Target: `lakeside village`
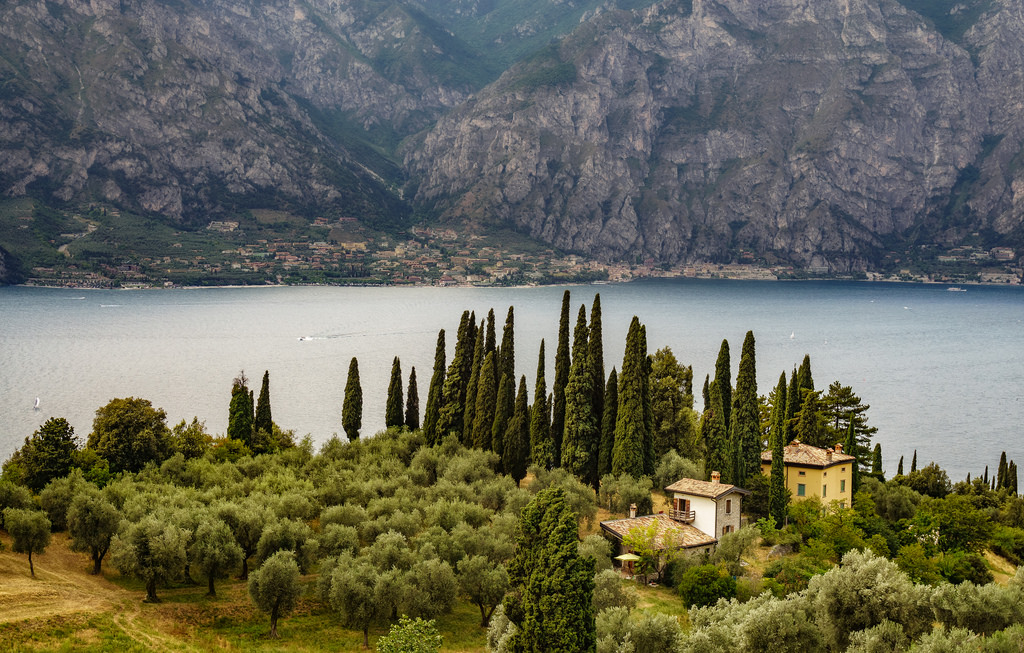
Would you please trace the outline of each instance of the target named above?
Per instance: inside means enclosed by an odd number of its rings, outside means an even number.
[[[621,282],[650,277],[671,277],[761,280],[851,278],[863,280],[959,284],[973,283],[1020,284],[1024,273],[1015,250],[1008,247],[985,248],[968,246],[945,250],[925,246],[907,256],[886,255],[885,271],[835,276],[825,265],[800,269],[757,258],[750,252],[740,252],[738,264],[707,263],[681,266],[658,265],[652,259],[621,263],[603,263],[577,254],[560,252],[517,235],[507,238],[460,234],[452,228],[414,227],[401,236],[388,235],[363,229],[356,218],[343,217],[332,222],[320,216],[309,227],[282,234],[247,227],[234,220],[209,222],[203,235],[224,248],[170,242],[168,249],[176,254],[128,254],[115,244],[118,255],[94,260],[77,257],[67,243],[94,238],[95,224],[81,234],[62,234],[64,259],[60,265],[32,267],[25,285],[109,288],[139,288],[208,285],[414,285],[449,286],[522,286],[547,284]]]

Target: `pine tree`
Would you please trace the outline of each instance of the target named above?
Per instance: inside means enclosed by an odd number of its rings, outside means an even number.
[[[419,428],[420,424],[418,392],[415,367],[411,367],[406,395],[405,426],[411,430],[415,430]]]
[[[248,380],[243,371],[233,381],[229,413],[227,436],[230,439],[239,441],[248,447],[252,446],[254,417],[251,400],[251,392],[247,386]]]
[[[575,328],[571,367],[565,394],[566,402],[566,415],[561,457],[562,467],[585,483],[595,484],[598,437],[597,421],[593,413],[593,375],[589,366],[589,332],[586,322],[586,308],[581,305]]]
[[[565,422],[565,389],[568,379],[571,364],[569,346],[570,292],[566,289],[563,294],[555,359],[555,376],[552,388],[552,409],[551,434],[553,445],[553,467],[560,467],[561,448]]]
[[[898,462],[897,471],[897,476],[904,476],[904,457],[901,455]]]
[[[478,390],[480,369],[483,363],[485,338],[483,324],[477,331],[474,349],[472,370],[467,390],[464,412],[464,425],[462,437],[463,446],[472,447],[472,432],[475,412],[476,396]]]
[[[726,430],[727,435],[731,422],[732,395],[730,351],[728,340],[723,339],[715,366],[715,376],[712,382],[718,384],[720,394],[722,403],[722,417]],[[726,470],[721,470],[724,476]]]
[[[645,448],[647,436],[644,432],[645,426],[642,385],[644,380],[644,362],[640,357],[640,321],[635,315],[631,322],[627,335],[625,352],[618,387],[619,400],[612,456],[612,473],[617,476],[626,472],[635,478],[643,477],[645,469]]]
[[[530,446],[532,463],[544,469],[550,469],[553,463],[554,457],[552,447],[549,417],[550,410],[547,404],[547,392],[545,378],[545,343],[542,338],[540,346],[534,397],[530,415]]]
[[[756,380],[755,341],[752,331],[748,331],[743,343],[734,399],[730,438],[733,443],[735,462],[734,483],[741,486],[746,484],[747,479],[760,473],[760,460],[762,445]]]
[[[774,519],[777,527],[781,528],[785,522],[787,511],[787,497],[785,483],[784,450],[786,433],[785,427],[787,407],[786,395],[787,389],[785,372],[780,377],[775,393],[775,401],[772,413],[772,428],[771,433],[772,457],[769,486],[769,513]]]
[[[594,558],[579,556],[577,519],[567,504],[564,489],[550,488],[540,491],[522,511],[516,531],[516,551],[508,566],[510,587],[504,603],[506,616],[516,627],[516,632],[509,638],[507,650],[516,652],[541,651],[548,653],[592,652],[596,650],[596,631],[592,599],[594,584]]]
[[[724,416],[722,393],[717,380],[711,383],[710,390],[710,409],[705,415],[705,448],[706,452],[705,461],[705,476],[710,477],[711,472],[718,471],[721,475],[722,482],[731,483],[732,470],[730,450]]]
[[[361,427],[362,405],[362,391],[359,376],[357,357],[353,357],[350,362],[345,390],[342,417],[343,428],[349,440],[354,441],[358,439]]]
[[[847,438],[844,449],[846,453],[855,457],[851,471],[851,497],[855,496],[860,488],[860,471],[857,457],[858,445],[855,424],[851,422],[848,429]]]
[[[803,393],[803,401],[793,425],[794,438],[806,444],[818,447],[825,447],[834,443],[829,442],[829,434],[825,426],[824,420],[819,409],[819,401],[820,391],[809,391],[801,389]]]
[[[431,445],[436,444],[441,440],[437,428],[437,422],[440,413],[445,373],[445,332],[442,328],[438,334],[434,360],[433,371],[429,387],[423,422],[423,430],[426,442]]]
[[[601,439],[598,463],[598,477],[600,478],[612,471],[612,460],[615,438],[615,430],[618,408],[618,383],[616,370],[613,366],[605,386],[604,409],[601,430]]]
[[[514,381],[502,373],[498,387],[491,437],[491,449],[498,455],[500,466],[504,451],[504,436],[513,413],[515,398]]]
[[[868,426],[866,411],[871,407],[863,403],[860,397],[855,394],[850,386],[843,386],[840,382],[836,381],[829,385],[828,392],[821,399],[820,403],[823,416],[826,420],[832,439],[838,440],[840,436],[845,437],[850,421],[855,424],[858,442],[861,450],[866,451],[870,449],[872,436],[877,432],[877,428]]]
[[[596,293],[592,304],[589,330],[590,341],[588,354],[590,359],[589,363],[593,376],[593,413],[597,420],[597,428],[600,433],[603,424],[605,383],[605,373],[603,343],[602,313],[601,309],[600,294]]]
[[[915,448],[913,455],[910,469],[911,473],[913,473],[917,471],[917,453]]]
[[[496,367],[495,362],[496,352],[489,352],[485,356],[481,369],[474,413],[473,438],[473,446],[486,451],[491,449],[492,431],[494,420],[497,395],[497,390],[495,377]]]
[[[871,475],[880,480],[884,480],[884,474],[882,468],[882,456],[881,445],[876,443],[872,454]]]
[[[475,340],[470,341],[471,331],[471,320],[469,311],[464,311],[459,326],[453,358],[446,373],[442,392],[442,402],[437,423],[438,437],[443,438],[454,432],[460,438],[462,434],[466,392],[468,388],[470,361]]]
[[[503,334],[500,351],[500,366],[498,375],[499,377],[503,374],[507,375],[511,384],[515,385],[515,359],[514,336],[514,307],[510,305],[503,330]]]
[[[262,430],[268,434],[273,434],[273,425],[270,400],[269,381],[269,372],[267,369],[263,377],[261,389],[256,407],[253,429],[255,434]]]
[[[403,425],[404,421],[404,403],[400,359],[396,355],[393,360],[391,375],[387,393],[385,417],[385,423],[386,427],[399,427]]]
[[[515,409],[504,436],[503,466],[506,474],[512,477],[518,485],[525,476],[530,445],[528,396],[525,375],[521,377],[515,402]]]

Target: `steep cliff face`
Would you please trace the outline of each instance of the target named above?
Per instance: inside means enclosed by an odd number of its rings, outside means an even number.
[[[746,251],[772,259],[842,271],[862,269],[885,244],[928,234],[955,242],[969,230],[988,229],[995,237],[1019,235],[1021,222],[1022,64],[1024,41],[1019,3],[995,0],[956,40],[943,36],[930,21],[892,0],[766,0],[755,3],[735,0],[665,0],[644,10],[607,12],[585,24],[556,49],[510,70],[496,83],[445,117],[404,152],[416,198],[452,219],[507,222],[556,245],[610,259],[644,257],[669,262],[733,260]]]
[[[104,199],[130,208],[188,220],[243,206],[287,205],[300,210],[331,210],[385,220],[405,214],[405,206],[388,187],[401,175],[397,167],[369,143],[386,144],[429,124],[438,114],[462,101],[482,81],[475,78],[474,53],[428,19],[389,3],[304,0],[243,1],[57,0],[50,2],[15,0],[0,6],[0,189],[10,197],[29,193],[50,200]]]

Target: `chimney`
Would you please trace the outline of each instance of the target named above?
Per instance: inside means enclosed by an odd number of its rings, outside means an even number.
[[[714,470],[711,474],[711,482],[716,484],[720,483],[720,479],[721,477],[720,472]]]
[[[833,450],[831,449],[826,449],[825,452],[826,460],[827,464],[832,462],[833,454]]]
[[[840,442],[835,445],[835,449],[836,453],[840,453],[840,455],[843,451],[843,446]]]
[[[636,518],[637,514],[637,505],[634,503],[632,503],[629,508],[629,518],[631,519]]]

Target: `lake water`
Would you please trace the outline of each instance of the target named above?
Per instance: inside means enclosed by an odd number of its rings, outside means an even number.
[[[278,424],[321,443],[341,431],[341,407],[349,359],[358,356],[364,396],[363,435],[383,427],[385,397],[393,355],[401,357],[404,379],[415,365],[424,408],[438,329],[446,328],[449,361],[460,314],[466,308],[481,316],[494,307],[500,332],[508,306],[515,305],[517,374],[525,374],[532,389],[540,340],[546,338],[549,390],[562,288],[379,288],[275,287],[130,291],[0,288],[0,460],[4,460],[49,416],[66,417],[84,442],[96,410],[114,397],[141,396],[167,412],[169,425],[197,415],[214,435],[225,432],[232,379],[244,369],[256,393],[264,370],[270,370],[273,417]],[[969,286],[967,292],[948,292],[944,286],[831,282],[770,282],[655,280],[627,284],[572,287],[573,323],[579,306],[601,292],[607,369],[620,367],[626,330],[634,313],[646,324],[650,351],[669,345],[682,362],[693,365],[696,390],[713,367],[722,338],[731,343],[734,381],[744,333],[751,328],[756,336],[759,393],[764,394],[809,353],[816,387],[825,388],[834,379],[852,387],[870,407],[869,423],[878,427],[888,475],[894,474],[898,457],[917,450],[920,465],[934,459],[956,480],[996,466],[1001,451],[1024,463],[1024,288]]]

